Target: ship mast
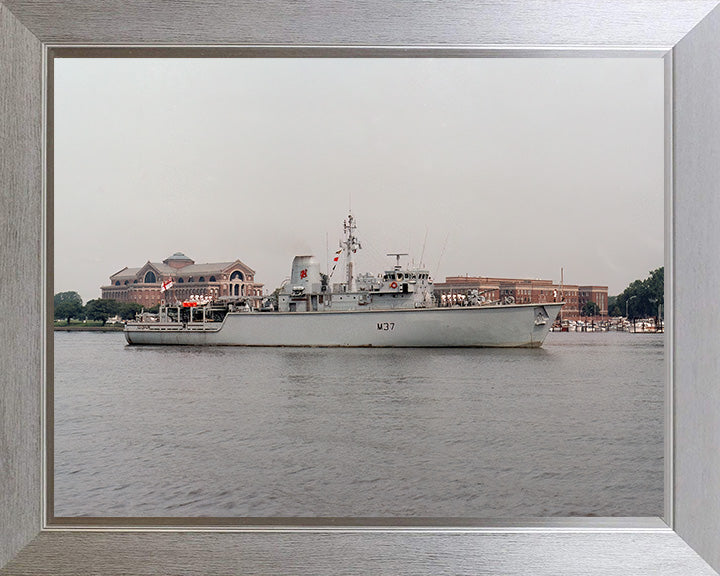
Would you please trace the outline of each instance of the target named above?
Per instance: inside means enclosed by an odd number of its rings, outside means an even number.
[[[362,247],[355,235],[356,228],[352,214],[349,214],[348,218],[344,222],[344,228],[345,240],[340,243],[340,247],[344,250],[346,263],[346,279],[348,292],[355,292],[356,288],[354,274],[354,265],[353,254]]]

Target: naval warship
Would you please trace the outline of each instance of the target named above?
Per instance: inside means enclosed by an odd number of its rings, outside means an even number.
[[[392,268],[376,275],[356,275],[354,256],[361,247],[354,218],[351,213],[343,224],[343,237],[334,261],[344,254],[345,276],[343,281],[332,284],[328,275],[322,274],[318,260],[312,255],[294,256],[289,280],[283,283],[275,301],[227,297],[209,299],[199,296],[188,300],[163,303],[158,314],[143,314],[135,321],[126,323],[124,331],[127,342],[132,345],[195,345],[355,347],[541,347],[562,306],[563,302],[518,304],[511,297],[493,302],[477,291],[471,291],[460,300],[461,305],[445,305],[433,294],[433,282],[429,269],[401,265],[400,258],[406,254],[395,253],[396,261]]]

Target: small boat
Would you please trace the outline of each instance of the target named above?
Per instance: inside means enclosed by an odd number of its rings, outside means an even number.
[[[346,272],[344,281],[331,285],[329,276],[321,273],[319,262],[311,255],[296,256],[293,261],[290,278],[280,289],[276,302],[265,301],[255,307],[247,300],[229,297],[212,300],[196,299],[161,306],[158,316],[144,315],[137,321],[127,323],[124,332],[128,343],[134,345],[198,345],[358,347],[540,347],[564,303],[516,304],[510,300],[488,302],[474,290],[461,300],[462,305],[442,306],[433,293],[433,282],[428,269],[401,267],[399,253],[388,255],[396,257],[396,266],[377,275],[354,275],[354,255],[360,248],[353,216],[349,215],[344,224],[344,237],[335,259],[343,252]]]

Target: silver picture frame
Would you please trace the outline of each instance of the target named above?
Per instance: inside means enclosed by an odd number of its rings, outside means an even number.
[[[714,337],[718,306],[713,298],[720,276],[716,253],[720,232],[713,219],[720,211],[720,9],[716,0],[621,1],[601,4],[583,0],[574,3],[466,0],[449,5],[439,2],[357,2],[259,3],[216,0],[205,2],[149,2],[0,0],[0,196],[0,282],[5,310],[0,328],[0,431],[0,574],[172,573],[177,574],[280,573],[287,574],[388,573],[577,574],[715,574],[720,564],[720,393],[718,386],[720,339]],[[632,56],[664,58],[666,70],[666,300],[667,304],[666,497],[664,519],[593,519],[521,520],[489,524],[366,522],[288,526],[280,522],[249,526],[170,525],[149,521],[144,525],[53,525],[47,502],[47,455],[53,452],[44,432],[53,402],[45,387],[52,362],[47,320],[52,294],[46,283],[53,265],[47,222],[53,208],[47,150],[52,150],[52,132],[48,130],[48,73],[54,50],[146,49],[150,47],[171,49],[233,47],[327,54],[423,55],[454,52],[456,56]]]

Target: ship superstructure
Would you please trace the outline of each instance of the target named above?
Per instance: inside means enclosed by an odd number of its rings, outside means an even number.
[[[344,282],[331,284],[328,277],[320,273],[320,264],[312,255],[296,256],[293,261],[290,280],[284,284],[278,297],[278,312],[302,312],[366,310],[389,310],[426,308],[433,305],[432,280],[428,270],[419,268],[410,269],[400,266],[400,257],[406,255],[397,253],[388,255],[397,257],[395,267],[376,276],[365,274],[356,278],[354,274],[354,255],[361,246],[355,235],[356,226],[351,214],[344,224],[345,239],[340,243],[346,265],[346,277]]]

